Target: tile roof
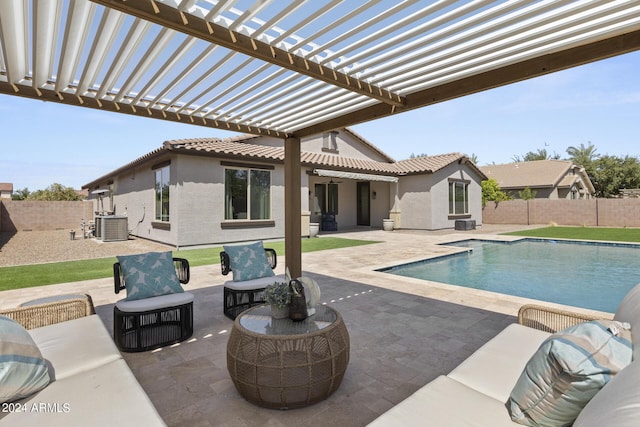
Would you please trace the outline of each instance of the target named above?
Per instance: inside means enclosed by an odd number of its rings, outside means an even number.
[[[399,172],[404,174],[421,173],[427,172],[432,173],[446,166],[463,158],[467,158],[463,154],[457,153],[448,153],[450,154],[445,154],[430,156],[424,156],[407,159],[396,162],[396,166]]]
[[[571,161],[555,160],[540,160],[536,161],[516,162],[515,163],[483,166],[479,168],[487,177],[496,179],[501,188],[547,187],[551,187],[559,184],[573,164]]]
[[[386,174],[403,174],[432,173],[448,165],[465,157],[462,153],[454,153],[421,157],[395,162],[384,162],[346,157],[332,154],[312,152],[301,152],[301,161],[303,165],[312,166],[321,166]],[[195,139],[174,140],[165,142],[165,147],[170,150],[175,151],[211,153],[217,155],[226,155],[284,161],[284,148],[247,143],[244,139],[236,139],[199,138]]]
[[[184,151],[192,153],[206,153],[226,155],[230,156],[255,157],[265,159],[284,161],[284,148],[254,144],[243,142],[238,142],[232,138],[225,139],[211,138],[195,138],[190,139],[166,141],[163,146],[166,150],[177,151]]]
[[[13,184],[11,183],[0,183],[0,191],[8,191],[13,192]]]
[[[280,146],[265,145],[252,143],[259,136],[245,135],[222,139],[216,138],[195,138],[165,141],[163,145],[114,171],[87,184],[83,187],[92,187],[129,169],[168,152],[174,152],[191,155],[201,155],[269,161],[280,163],[284,162],[284,148]],[[330,167],[338,170],[379,174],[395,176],[399,175],[433,173],[457,161],[468,160],[463,154],[455,153],[421,157],[395,162],[389,157],[369,143],[363,140],[368,145],[375,149],[384,156],[389,158],[390,162],[385,162],[340,156],[333,154],[313,152],[301,152],[301,162],[303,166],[312,167]],[[484,180],[484,174],[470,161],[470,165]]]

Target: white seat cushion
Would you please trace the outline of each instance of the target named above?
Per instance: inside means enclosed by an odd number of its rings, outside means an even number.
[[[443,426],[474,426],[511,427],[519,425],[512,422],[504,403],[487,396],[468,387],[448,377],[440,376],[391,409],[368,425],[372,427]]]
[[[118,309],[124,312],[143,312],[157,309],[174,307],[186,304],[192,302],[195,296],[187,291],[182,293],[177,293],[158,296],[142,299],[129,301],[125,299],[119,301],[115,304]]]
[[[537,350],[544,340],[552,334],[517,324],[511,324],[483,346],[453,370],[448,376],[476,390],[502,402],[506,402],[513,388],[530,358]]]
[[[20,402],[28,408],[28,413],[13,412],[0,420],[0,424],[8,426],[52,426],[164,426],[165,424],[124,360],[120,359],[94,369],[89,372],[80,373],[54,382],[38,393]]]
[[[239,282],[233,281],[228,281],[224,283],[224,287],[234,290],[239,290],[239,291],[259,289],[265,288],[266,286],[275,282],[285,282],[285,275],[278,275],[276,276],[265,277],[244,281]]]
[[[55,379],[59,380],[81,372],[87,371],[99,366],[121,358],[120,354],[104,325],[97,314],[30,330],[30,334],[45,358],[50,362],[53,368]]]

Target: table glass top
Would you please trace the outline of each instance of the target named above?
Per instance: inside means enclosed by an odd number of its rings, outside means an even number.
[[[288,318],[280,319],[274,319],[271,315],[271,310],[269,305],[264,305],[255,307],[244,312],[240,316],[239,322],[241,326],[250,331],[258,334],[271,335],[292,335],[305,334],[324,329],[336,321],[337,317],[335,310],[323,305],[316,306],[316,314],[308,317],[304,320],[295,322]]]

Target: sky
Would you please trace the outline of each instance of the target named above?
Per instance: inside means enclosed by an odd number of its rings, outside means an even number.
[[[593,144],[597,154],[640,157],[640,51],[624,55],[498,88],[351,127],[356,132],[397,161],[419,154],[433,155],[457,152],[476,157],[478,165],[509,163],[531,151],[546,149],[551,156],[556,153],[565,159],[567,147]],[[40,101],[0,94],[0,182],[12,182],[15,190],[27,188],[32,192],[56,183],[79,189],[84,185],[159,147],[167,140],[200,137],[231,137],[239,134],[226,131]]]

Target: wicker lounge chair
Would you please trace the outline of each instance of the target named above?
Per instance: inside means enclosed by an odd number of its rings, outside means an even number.
[[[87,295],[77,295],[73,298],[66,298],[54,300],[54,297],[48,298],[46,302],[35,304],[25,304],[16,308],[0,311],[0,315],[6,316],[21,324],[27,330],[48,326],[62,322],[76,319],[94,314],[95,311],[91,296]]]
[[[191,336],[193,332],[193,294],[185,292],[164,295],[133,301],[119,300],[114,307],[114,340],[117,346],[121,351],[134,352],[146,351],[183,341]],[[190,270],[188,260],[181,258],[173,258],[174,265],[179,282],[184,285],[190,281]],[[120,263],[116,262],[113,268],[115,293],[117,294],[125,288],[125,280]]]
[[[589,314],[570,311],[532,304],[526,304],[519,309],[518,316],[518,324],[547,332],[554,333],[572,326],[585,322],[602,319],[604,316],[589,315]]]
[[[270,277],[244,281],[228,281],[224,283],[224,306],[223,311],[226,316],[233,320],[242,312],[254,306],[265,303],[264,296],[264,290],[267,285],[274,282],[279,277]],[[232,271],[229,256],[225,251],[220,253],[221,270],[223,275],[227,275]],[[277,255],[275,250],[270,248],[264,248],[267,258],[272,269],[275,269],[277,265]]]

